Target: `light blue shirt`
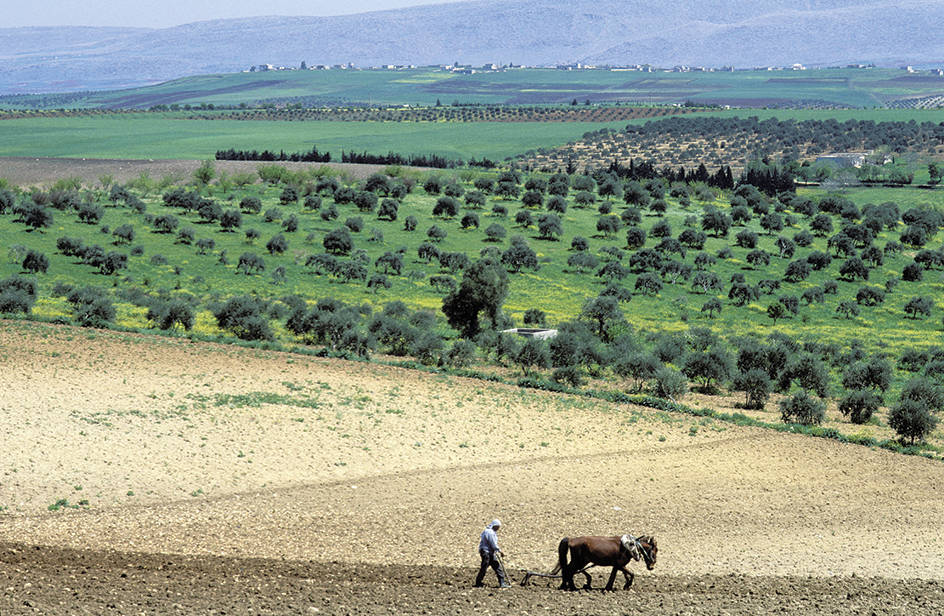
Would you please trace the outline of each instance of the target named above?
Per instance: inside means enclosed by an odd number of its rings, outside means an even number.
[[[485,552],[490,555],[500,551],[497,542],[497,535],[494,528],[500,526],[500,523],[496,525],[497,519],[496,521],[491,522],[481,534],[479,546],[479,550]]]

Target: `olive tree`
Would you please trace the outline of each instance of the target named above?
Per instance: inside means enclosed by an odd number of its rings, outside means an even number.
[[[494,328],[500,321],[502,307],[509,291],[508,274],[503,266],[493,259],[485,258],[474,263],[465,269],[462,280],[458,288],[443,299],[442,309],[450,326],[458,330],[464,338],[473,338],[484,328]]]

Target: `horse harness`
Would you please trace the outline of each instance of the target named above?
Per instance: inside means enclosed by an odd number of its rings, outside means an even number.
[[[639,561],[642,557],[647,566],[652,560],[651,553],[647,553],[646,549],[635,535],[627,534],[620,538],[621,551],[625,551],[631,560]]]

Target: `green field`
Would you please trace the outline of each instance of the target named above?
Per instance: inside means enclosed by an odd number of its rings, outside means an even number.
[[[221,121],[182,119],[172,114],[149,114],[138,114],[0,120],[0,156],[159,159],[207,159],[220,149],[307,151],[316,146],[321,152],[329,151],[338,161],[342,150],[385,154],[391,151],[402,154],[435,154],[451,158],[488,158],[500,160],[527,150],[556,146],[581,137],[585,132],[606,128],[621,129],[626,123],[447,123],[285,122]]]
[[[220,149],[285,151],[289,153],[309,150],[313,147],[332,153],[334,160],[340,160],[341,151],[385,154],[392,151],[401,154],[433,154],[457,159],[486,158],[499,161],[527,151],[555,147],[579,139],[586,133],[606,128],[620,130],[630,122],[441,122],[436,123],[386,122],[344,122],[230,121],[192,118],[193,113],[147,113],[39,117],[0,120],[0,156],[157,159],[206,159]],[[922,110],[752,110],[711,111],[717,117],[740,117],[814,119],[893,121],[944,122],[944,109]],[[641,119],[631,122],[642,123],[658,120]]]
[[[0,98],[0,108],[38,105],[42,107],[147,108],[156,105],[192,105],[209,104],[230,106],[301,102],[307,106],[340,105],[434,105],[437,100],[445,104],[565,104],[574,101],[600,103],[675,104],[688,101],[745,107],[785,106],[873,108],[899,99],[941,95],[944,91],[944,78],[925,73],[912,74],[900,69],[757,70],[722,72],[651,72],[599,69],[593,70],[513,69],[500,72],[453,73],[437,68],[300,71],[296,70],[193,76],[153,86],[124,91],[83,94]]]

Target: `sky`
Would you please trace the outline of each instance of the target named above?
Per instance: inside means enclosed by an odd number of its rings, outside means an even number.
[[[157,0],[57,0],[26,0],[6,9],[0,28],[28,26],[118,26],[163,28],[198,21],[271,15],[294,16],[325,16],[350,14],[428,4],[443,3],[456,0]],[[0,0],[1,6],[9,0]]]

